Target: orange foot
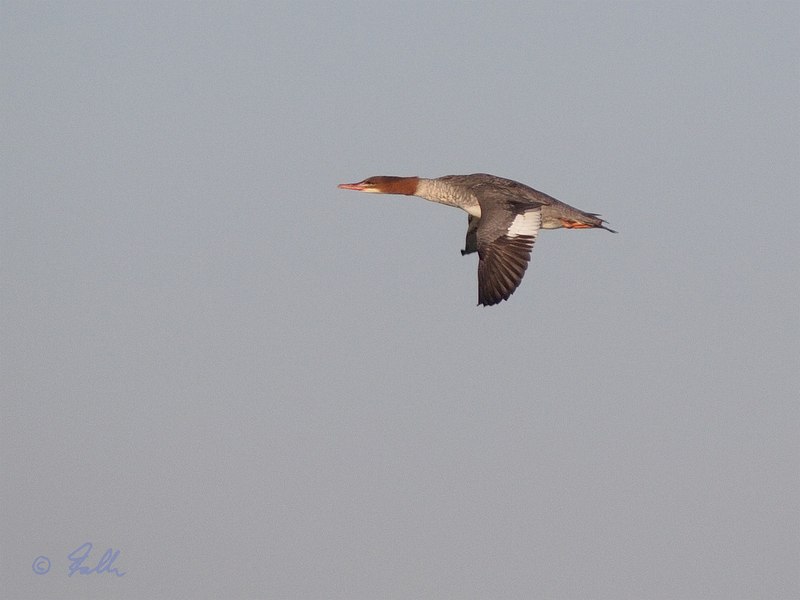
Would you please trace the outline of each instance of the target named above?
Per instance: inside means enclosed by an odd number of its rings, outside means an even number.
[[[561,219],[562,226],[565,228],[572,229],[591,228],[592,226],[581,222],[575,221],[570,221],[563,219]]]

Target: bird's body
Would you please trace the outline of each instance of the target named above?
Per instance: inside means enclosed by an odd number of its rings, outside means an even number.
[[[468,175],[450,175],[432,179],[413,177],[378,176],[369,178],[357,183],[339,185],[340,188],[375,193],[413,195],[435,202],[461,208],[469,214],[464,255],[477,251],[479,255],[478,279],[479,283],[479,304],[487,306],[507,300],[519,285],[529,262],[531,250],[540,228],[548,229],[563,228],[601,228],[613,232],[598,215],[579,210],[519,182],[487,174],[480,173]]]

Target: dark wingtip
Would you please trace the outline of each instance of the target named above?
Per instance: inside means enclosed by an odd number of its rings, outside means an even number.
[[[483,307],[484,308],[498,305],[499,304],[508,299],[502,299],[495,301],[484,302],[480,302],[476,305],[479,307]]]
[[[486,307],[495,306],[503,302],[508,300],[513,293],[513,290],[507,297],[497,296],[486,298],[479,298],[478,306]]]

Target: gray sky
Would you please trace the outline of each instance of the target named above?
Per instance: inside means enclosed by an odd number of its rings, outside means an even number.
[[[2,510],[0,586],[9,598],[599,598],[788,598],[800,595],[799,341],[800,9],[796,3],[386,3],[38,3],[2,1],[0,19],[2,90]],[[461,257],[466,214],[415,198],[364,195],[336,189],[336,184],[379,174],[436,176],[477,170],[517,179],[587,211],[599,212],[619,231],[542,231],[524,282],[508,303],[477,308],[476,257]],[[106,549],[120,550],[112,572],[68,576],[68,554],[89,540],[95,547],[82,566],[96,566]],[[43,555],[51,571],[38,576],[31,565]]]

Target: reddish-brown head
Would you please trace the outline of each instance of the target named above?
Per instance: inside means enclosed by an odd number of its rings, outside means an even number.
[[[347,183],[338,185],[338,188],[374,193],[392,194],[415,195],[419,179],[415,177],[374,176],[357,183]]]

